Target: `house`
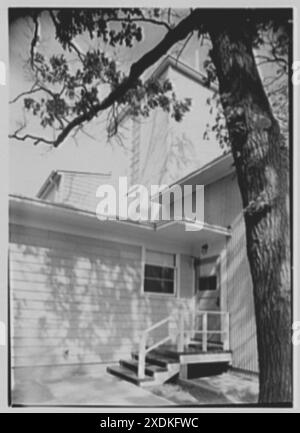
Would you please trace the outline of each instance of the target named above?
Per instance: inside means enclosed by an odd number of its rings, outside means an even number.
[[[131,183],[140,182],[146,185],[157,182],[173,185],[204,185],[204,220],[200,221],[187,219],[164,221],[138,221],[115,219],[100,222],[95,213],[97,186],[110,182],[111,173],[87,173],[64,171],[53,171],[40,189],[36,198],[10,195],[9,287],[11,302],[11,364],[16,377],[23,372],[34,375],[40,368],[48,374],[56,374],[63,365],[71,369],[88,368],[92,365],[111,364],[110,372],[140,384],[150,383],[150,377],[163,381],[179,372],[185,378],[191,365],[201,370],[201,364],[229,364],[233,368],[250,373],[258,373],[254,308],[251,277],[246,252],[246,244],[242,205],[231,154],[222,154],[215,142],[203,142],[201,133],[209,116],[204,110],[206,97],[212,91],[206,88],[201,74],[167,56],[155,72],[159,76],[170,76],[177,84],[183,81],[185,91],[195,95],[194,109],[181,124],[175,124],[168,114],[157,111],[144,123],[124,117],[132,146],[127,168],[122,174],[130,174]],[[190,155],[183,158],[180,152],[176,156],[180,163],[174,163],[174,147],[185,150],[181,140],[189,144]],[[162,347],[165,351],[159,361],[151,359],[151,353],[158,352]],[[198,106],[202,106],[203,115],[197,123]],[[133,351],[136,362],[128,362]],[[197,129],[190,127],[196,121]]]

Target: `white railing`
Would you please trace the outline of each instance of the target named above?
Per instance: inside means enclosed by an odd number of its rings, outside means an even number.
[[[224,311],[216,311],[198,310],[194,312],[193,323],[194,326],[190,328],[185,328],[183,323],[181,320],[179,330],[179,340],[178,351],[182,352],[184,349],[184,344],[187,334],[190,339],[192,335],[198,334],[202,335],[202,351],[207,353],[208,341],[208,336],[210,335],[217,334],[221,335],[221,341],[223,345],[223,350],[228,352],[229,348],[229,331],[230,333],[229,324],[229,313]],[[219,329],[209,329],[208,324],[208,315],[215,315],[220,317],[220,325]],[[200,330],[195,327],[196,317],[200,317],[198,316],[202,317],[202,329]]]
[[[202,351],[206,353],[208,346],[208,336],[212,334],[220,334],[222,338],[223,348],[224,352],[229,350],[229,313],[222,311],[212,311],[198,310],[193,313],[181,310],[177,322],[177,331],[176,335],[177,339],[177,351],[183,353],[187,338],[190,339],[194,334],[202,334]],[[152,331],[169,323],[174,321],[174,315],[171,315],[156,323],[145,330],[142,335],[139,347],[138,366],[138,378],[142,380],[145,376],[145,361],[147,353],[173,339],[171,335],[166,336],[153,344],[147,347],[147,342],[149,335]],[[220,329],[208,329],[208,315],[218,315],[220,318]],[[202,329],[200,330],[195,327],[196,318],[196,317],[202,316]],[[186,326],[187,313],[192,316],[192,326]]]
[[[168,323],[173,320],[173,316],[168,316],[168,317],[160,321],[153,325],[148,328],[143,332],[139,347],[138,368],[138,378],[142,380],[145,376],[145,362],[146,354],[150,351],[165,343],[171,339],[171,336],[169,335],[158,341],[151,346],[147,347],[147,340],[150,332]]]

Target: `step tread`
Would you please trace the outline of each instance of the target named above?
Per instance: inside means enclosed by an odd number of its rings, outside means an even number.
[[[169,361],[170,363],[179,362],[179,354],[176,350],[167,348],[161,348],[159,349],[154,349],[153,351],[149,352],[149,355],[161,358],[163,358]]]
[[[146,355],[146,363],[154,364],[158,365],[162,367],[166,367],[168,363],[169,364],[174,364],[179,363],[179,358],[177,359],[158,354],[155,353],[155,354],[150,353]],[[139,354],[137,353],[139,352],[133,352],[132,355],[135,359],[138,359]]]
[[[111,374],[115,375],[123,379],[125,379],[136,384],[140,384],[138,383],[153,381],[153,378],[147,375],[146,376],[145,378],[141,379],[138,378],[136,373],[133,371],[124,367],[120,366],[109,366],[111,367],[107,367],[107,372]]]
[[[146,363],[145,366],[145,373],[152,376],[157,372],[164,372],[168,371],[166,367],[162,367],[157,365],[149,364],[151,363]],[[132,370],[135,372],[137,372],[138,368],[138,361],[136,360],[120,360],[120,365]]]

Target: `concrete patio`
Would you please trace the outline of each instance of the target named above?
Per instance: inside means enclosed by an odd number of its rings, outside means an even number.
[[[161,407],[183,405],[196,406],[215,405],[256,404],[258,396],[258,380],[256,376],[246,376],[232,371],[218,375],[187,380],[179,380],[175,382],[146,389],[134,385],[111,375],[106,372],[106,366],[95,365],[93,368],[62,372],[57,376],[57,369],[35,371],[25,370],[18,374],[12,392],[12,406],[99,406],[110,407],[119,406],[142,407]]]
[[[17,380],[12,391],[12,405],[33,406],[128,406],[134,407],[137,406],[143,407],[152,406],[172,406],[176,405],[162,397],[157,396],[146,390],[125,381],[119,379],[106,373],[105,369],[81,374],[74,374],[61,378],[43,378],[39,375],[34,379],[27,380],[25,375]]]

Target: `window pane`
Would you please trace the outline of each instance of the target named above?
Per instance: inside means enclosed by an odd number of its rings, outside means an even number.
[[[214,276],[202,277],[199,278],[199,284],[198,282],[199,291],[205,291],[212,290],[216,290],[217,286],[217,279],[215,275]]]
[[[174,278],[174,269],[172,268],[157,266],[151,265],[147,265],[146,263],[145,268],[145,277],[157,278],[161,279],[173,280]]]
[[[159,280],[162,276],[162,268],[158,266],[148,265],[146,263],[145,268],[145,277],[159,278]]]
[[[146,292],[159,293],[173,294],[174,289],[174,285],[173,281],[160,280],[154,279],[146,279],[145,277],[144,284],[144,291]]]
[[[161,293],[162,291],[161,281],[159,280],[155,280],[145,279],[144,284],[144,291],[146,292]]]
[[[175,266],[175,259],[176,255],[172,254],[154,251],[150,250],[146,250],[146,263],[164,267],[171,267]]]
[[[164,279],[173,280],[174,278],[174,270],[173,268],[169,268],[165,267],[163,268],[162,269],[162,278]]]
[[[172,294],[174,292],[173,285],[173,281],[169,281],[163,280],[162,283],[162,287],[163,293]]]

